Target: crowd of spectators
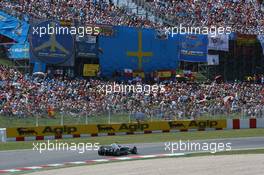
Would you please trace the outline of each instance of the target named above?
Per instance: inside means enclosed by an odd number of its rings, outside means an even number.
[[[46,116],[51,108],[57,113],[66,113],[70,116],[87,115],[95,115],[106,114],[110,110],[113,115],[126,112],[133,114],[139,113],[149,117],[172,119],[197,118],[206,114],[213,115],[224,115],[226,116],[237,113],[240,118],[242,114],[248,117],[264,117],[264,85],[251,83],[223,83],[219,84],[214,82],[208,83],[181,83],[176,81],[156,82],[158,86],[164,85],[164,90],[152,91],[148,95],[143,91],[132,91],[126,92],[122,91],[118,92],[105,93],[101,88],[107,85],[113,85],[117,82],[103,80],[69,79],[65,77],[50,78],[46,77],[40,81],[31,76],[22,74],[14,69],[1,66],[0,69],[0,115],[21,117],[40,116]],[[137,83],[144,86],[144,82],[138,80]]]
[[[43,116],[52,110],[69,115],[89,115],[105,113],[110,110],[113,113],[118,113],[124,111],[134,113],[139,113],[149,116],[159,116],[163,118],[182,118],[186,117],[197,118],[205,114],[222,115],[228,115],[233,113],[244,114],[251,117],[264,117],[264,89],[263,84],[245,83],[224,83],[218,84],[213,82],[205,84],[187,83],[180,83],[176,81],[162,82],[158,82],[158,85],[165,85],[165,91],[146,95],[143,93],[133,92],[125,93],[113,93],[107,94],[101,91],[100,87],[107,85],[113,85],[113,81],[77,79],[71,79],[64,77],[51,78],[47,77],[42,80],[32,76],[22,74],[18,71],[12,68],[0,66],[0,115],[24,117],[39,115]],[[148,1],[148,5],[157,12],[157,14],[171,18],[178,24],[185,26],[206,27],[214,26],[219,27],[231,27],[234,31],[244,33],[255,33],[264,31],[264,5],[258,1],[250,0],[245,1],[235,0],[199,0],[195,1],[189,0],[155,0]],[[9,9],[14,12],[25,14],[30,18],[45,19],[72,20],[77,20],[85,25],[94,23],[101,24],[136,26],[141,26],[155,28],[161,27],[161,25],[150,21],[146,19],[130,13],[124,9],[116,6],[109,1],[77,0],[2,0],[0,3],[0,9]],[[136,82],[143,86],[144,82]]]
[[[242,33],[251,34],[264,34],[264,2],[256,0],[148,0],[148,6],[155,11],[156,14],[163,16],[172,20],[177,24],[181,24],[186,27],[231,27],[233,31]]]
[[[143,26],[147,28],[153,28],[161,25],[150,21],[145,18],[138,16],[128,11],[123,8],[119,7],[108,1],[96,0],[98,1],[90,0],[34,0],[18,0],[16,1],[4,0],[0,2],[0,8],[10,9],[14,13],[18,12],[23,15],[27,15],[28,18],[35,19],[52,19],[70,21],[76,21],[76,20],[84,25],[95,24],[121,25],[128,26],[135,26],[139,27]]]
[[[175,25],[181,25],[187,27],[231,27],[234,32],[237,32],[249,34],[264,34],[264,2],[255,0],[207,0],[147,0],[145,6],[150,8],[152,11],[154,10],[156,16],[161,16],[166,18],[172,20]],[[19,12],[26,15],[31,18],[46,19],[71,20],[77,20],[84,24],[107,24],[114,25],[139,26],[149,28],[165,28],[161,24],[152,22],[146,18],[132,13],[128,10],[117,6],[108,0],[78,0],[80,1],[72,0],[2,0],[0,3],[0,8],[4,8],[11,9],[12,12]]]

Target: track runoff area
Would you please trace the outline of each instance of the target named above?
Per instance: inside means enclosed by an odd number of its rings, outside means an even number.
[[[184,121],[152,122],[133,123],[111,124],[89,125],[44,126],[38,127],[30,127],[1,129],[1,134],[2,138],[5,143],[0,143],[0,173],[18,173],[29,172],[39,170],[80,165],[85,165],[118,161],[158,158],[175,157],[205,154],[216,155],[224,153],[230,154],[243,153],[263,153],[264,145],[264,121],[261,119],[251,119],[243,120],[233,119],[231,120],[200,120],[196,121],[188,120]],[[118,157],[108,156],[99,156],[97,152],[101,145],[108,145],[112,143],[117,143],[123,146],[136,146],[138,149],[138,155],[127,155]],[[15,155],[16,160],[12,159]]]

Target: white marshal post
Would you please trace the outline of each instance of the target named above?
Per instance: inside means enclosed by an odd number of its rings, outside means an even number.
[[[0,128],[0,142],[6,142],[6,128]]]

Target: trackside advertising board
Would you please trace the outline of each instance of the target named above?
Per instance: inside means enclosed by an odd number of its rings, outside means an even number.
[[[115,124],[81,125],[75,125],[53,126],[29,127],[7,128],[7,138],[17,137],[36,136],[44,136],[65,135],[93,134],[104,133],[109,133],[132,132],[148,131],[165,130],[175,130],[194,129],[217,128],[226,128],[227,124],[226,125],[226,120],[191,120],[187,121],[172,121],[150,122],[128,123]]]

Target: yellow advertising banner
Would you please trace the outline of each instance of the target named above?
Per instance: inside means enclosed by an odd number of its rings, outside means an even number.
[[[7,128],[7,137],[9,138],[13,137],[28,136],[46,136],[63,135],[86,134],[108,133],[131,132],[144,131],[167,130],[172,130],[193,129],[216,128],[226,128],[227,124],[226,125],[226,120],[187,120],[183,121],[174,121],[146,122],[128,123],[114,124],[110,124],[76,125],[52,126],[30,127]]]
[[[99,124],[97,125],[98,131],[98,133],[107,133],[124,132],[128,132],[145,131],[150,131],[159,130],[163,130],[163,128],[167,128],[168,130],[168,122],[143,122],[145,123],[140,122],[138,123],[131,123],[113,124]]]
[[[258,40],[257,41],[257,36],[255,35],[239,34],[237,36],[237,45],[241,46],[242,45],[248,46],[252,45],[257,44]]]
[[[88,134],[97,133],[98,130],[97,129],[96,125],[66,125],[62,126],[50,126],[30,127],[25,127],[11,128],[7,128],[7,136],[8,138],[12,137],[27,136],[45,136],[64,135],[83,134]]]
[[[84,64],[83,69],[83,76],[88,76],[90,77],[97,76],[97,72],[99,71],[99,64]]]
[[[213,128],[226,128],[227,124],[226,125],[226,120],[190,120],[188,121],[172,121],[168,122],[169,126],[169,128],[173,130],[190,129],[196,129]]]
[[[145,76],[144,72],[133,72],[133,77],[138,77],[145,78]]]
[[[168,78],[172,76],[172,72],[170,71],[159,71],[158,74],[159,77],[162,78]]]

